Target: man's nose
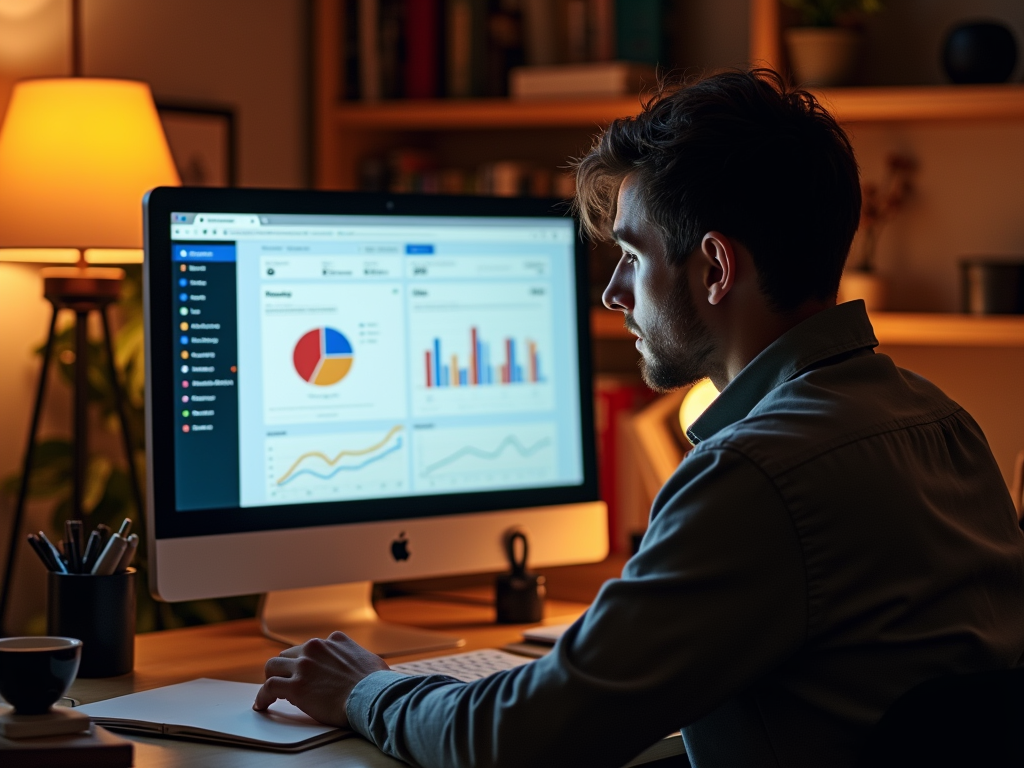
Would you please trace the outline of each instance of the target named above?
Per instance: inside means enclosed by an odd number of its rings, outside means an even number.
[[[631,312],[633,308],[632,281],[626,277],[626,270],[623,260],[620,260],[615,269],[607,286],[602,295],[602,302],[608,309],[620,311],[627,313]]]

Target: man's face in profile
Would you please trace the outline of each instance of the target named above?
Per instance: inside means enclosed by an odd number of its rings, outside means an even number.
[[[636,345],[641,355],[641,373],[646,384],[654,390],[664,392],[692,384],[708,375],[715,346],[709,330],[697,313],[688,267],[693,258],[671,259],[664,236],[647,218],[635,176],[628,176],[620,185],[613,234],[623,253],[603,296],[604,306],[624,312],[626,327],[638,337]]]

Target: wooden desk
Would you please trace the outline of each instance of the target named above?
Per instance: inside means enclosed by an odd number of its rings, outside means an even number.
[[[260,635],[257,620],[243,620],[214,625],[139,635],[136,640],[135,672],[122,677],[94,680],[77,680],[68,695],[87,703],[203,677],[261,684],[265,662],[285,647]],[[309,765],[353,768],[357,766],[397,768],[406,764],[388,758],[363,739],[354,737],[296,754],[284,754],[160,738],[129,736],[135,744],[135,767],[142,768],[189,766],[244,766],[302,768]],[[465,650],[497,647],[520,639],[524,627],[536,625],[495,625],[493,607],[481,604],[487,590],[472,590],[460,594],[468,600],[481,599],[481,603],[465,602],[446,602],[418,597],[391,598],[377,604],[378,611],[385,620],[445,631],[466,638]],[[586,604],[548,599],[544,623],[558,624],[572,621],[585,610]],[[392,658],[394,663],[459,651],[447,651]]]

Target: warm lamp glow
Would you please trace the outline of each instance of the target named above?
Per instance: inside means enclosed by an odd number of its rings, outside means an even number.
[[[719,395],[718,391],[709,379],[703,379],[698,382],[686,393],[680,407],[679,418],[684,434],[688,432],[690,427],[704,412]]]
[[[0,248],[0,262],[34,263],[39,264],[74,264],[79,260],[79,249],[67,248]]]
[[[181,184],[148,86],[140,82],[85,78],[26,80],[15,85],[0,138],[0,248],[51,248],[139,249],[142,245],[141,198],[152,187]]]
[[[144,249],[107,249],[91,248],[84,251],[84,259],[87,264],[94,265],[121,264],[141,264],[144,260]]]

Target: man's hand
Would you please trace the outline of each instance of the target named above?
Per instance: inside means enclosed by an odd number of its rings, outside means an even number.
[[[316,720],[326,725],[348,727],[346,704],[351,691],[363,678],[376,671],[389,669],[388,665],[379,657],[364,649],[341,632],[333,632],[327,640],[314,638],[299,646],[289,648],[276,657],[269,659],[265,666],[266,680],[256,697],[253,708],[258,711],[265,711],[276,699],[285,699]]]

